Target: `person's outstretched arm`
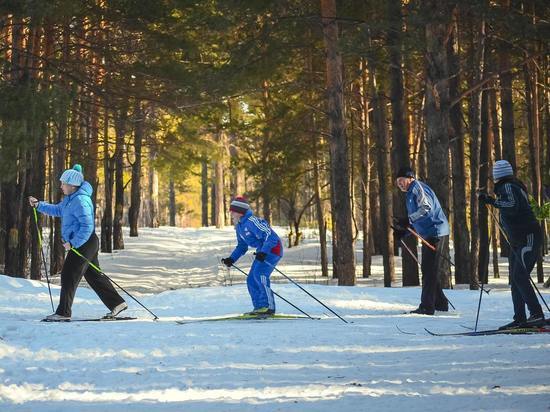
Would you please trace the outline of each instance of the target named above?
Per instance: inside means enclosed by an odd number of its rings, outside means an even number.
[[[62,201],[56,204],[51,204],[44,201],[39,201],[36,207],[38,212],[48,215],[56,217],[61,217],[63,209],[62,205]]]

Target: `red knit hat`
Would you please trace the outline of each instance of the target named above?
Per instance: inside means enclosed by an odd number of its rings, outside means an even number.
[[[250,208],[249,204],[245,198],[241,196],[237,196],[231,201],[230,206],[230,211],[242,214],[244,215]]]

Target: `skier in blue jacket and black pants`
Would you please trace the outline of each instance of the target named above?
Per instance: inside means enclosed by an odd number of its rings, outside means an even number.
[[[73,247],[95,265],[99,266],[98,260],[99,240],[95,233],[94,210],[91,196],[93,192],[92,186],[84,180],[81,165],[76,165],[71,169],[64,171],[60,178],[62,191],[65,196],[59,204],[50,204],[29,196],[29,202],[32,207],[36,207],[39,212],[62,219],[62,235],[64,248],[68,252],[61,272],[61,284],[60,301],[55,313],[46,317],[45,321],[69,321],[72,314],[72,305],[78,284],[83,276],[110,311],[106,316],[114,317],[127,308],[125,301],[116,291],[108,279],[89,266],[86,261],[71,250]]]
[[[248,290],[252,300],[253,308],[252,315],[275,315],[275,302],[273,293],[270,287],[270,275],[281,258],[283,253],[282,243],[279,237],[265,220],[255,216],[245,198],[237,197],[230,203],[230,210],[233,222],[235,226],[237,239],[237,245],[230,256],[221,260],[227,267],[231,267],[242,256],[246,253],[249,247],[256,248],[255,259],[250,270],[247,280]]]
[[[421,268],[422,274],[422,293],[420,307],[410,312],[416,314],[433,315],[435,311],[448,311],[448,301],[442,289],[440,280],[443,270],[443,253],[449,237],[449,224],[437,197],[431,188],[425,183],[415,179],[414,170],[405,166],[398,171],[396,182],[400,190],[406,193],[406,205],[408,216],[394,219],[397,227],[397,236],[401,237],[410,233],[407,228],[411,225],[422,238],[435,247],[435,251],[430,248],[423,243]]]

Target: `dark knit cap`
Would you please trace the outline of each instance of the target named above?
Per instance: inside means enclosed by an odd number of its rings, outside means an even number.
[[[411,167],[401,167],[398,172],[396,178],[404,177],[411,178],[415,178],[415,174]]]

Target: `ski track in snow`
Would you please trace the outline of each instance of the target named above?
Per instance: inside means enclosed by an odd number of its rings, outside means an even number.
[[[396,411],[486,410],[535,411],[550,409],[550,344],[549,335],[511,335],[472,337],[433,337],[422,332],[424,327],[440,332],[463,330],[460,325],[474,325],[479,291],[459,290],[445,291],[458,310],[431,317],[402,314],[418,305],[420,288],[340,287],[304,283],[305,288],[353,323],[345,325],[292,284],[275,283],[274,290],[320,320],[212,322],[178,325],[173,320],[241,313],[249,309],[249,297],[241,278],[236,276],[229,281],[226,271],[217,265],[216,258],[229,254],[235,241],[233,230],[163,228],[142,230],[140,238],[125,238],[127,249],[111,256],[103,255],[99,259],[105,271],[139,297],[161,320],[156,322],[130,298],[127,316],[138,316],[143,320],[123,322],[42,323],[38,320],[52,311],[46,283],[0,276],[0,411],[110,411],[114,409],[137,411],[335,411]],[[504,275],[488,296],[484,294],[479,329],[492,328],[508,321],[513,313],[510,295]],[[320,278],[315,240],[310,237],[304,246],[289,251],[279,267],[303,279]],[[72,315],[76,318],[99,317],[107,311],[92,291],[84,287],[78,289]],[[283,313],[296,313],[293,308],[278,300],[278,310]],[[381,273],[379,257],[375,257],[375,273]],[[55,284],[52,288],[55,304],[60,290]],[[396,325],[417,335],[401,334]],[[363,283],[372,285],[381,280],[375,277]],[[546,300],[550,302],[550,292],[541,288]],[[251,259],[244,258],[243,268],[247,268]]]

